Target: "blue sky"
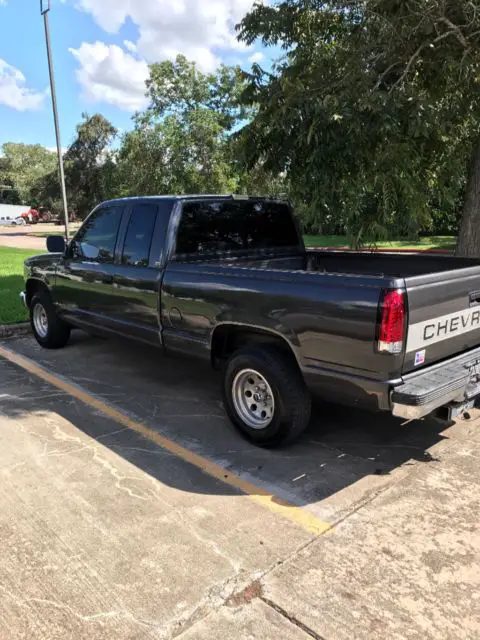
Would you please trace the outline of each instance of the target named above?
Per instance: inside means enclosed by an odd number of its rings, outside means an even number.
[[[144,105],[144,82],[148,63],[174,57],[182,52],[205,70],[211,70],[220,62],[250,67],[253,58],[266,64],[271,54],[258,46],[247,49],[236,42],[233,26],[252,5],[252,0],[111,0],[51,0],[50,22],[62,141],[66,147],[72,140],[82,112],[100,112],[122,130],[131,128],[131,114]],[[43,144],[49,148],[55,146],[43,23],[40,13],[38,0],[0,0],[0,145],[7,141]]]

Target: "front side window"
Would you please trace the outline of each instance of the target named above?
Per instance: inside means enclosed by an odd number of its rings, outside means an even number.
[[[111,206],[102,208],[93,213],[76,235],[72,243],[73,255],[78,258],[105,263],[113,262],[117,236],[123,212],[123,207],[119,206]]]
[[[203,254],[212,252],[280,248],[298,246],[299,240],[298,233],[287,204],[270,201],[236,201],[225,200],[221,201],[185,202],[177,236],[177,254]]]
[[[123,250],[122,263],[126,265],[142,267],[147,267],[149,263],[149,257],[157,211],[157,205],[145,203],[147,204],[139,204],[133,207],[130,218],[127,231]]]

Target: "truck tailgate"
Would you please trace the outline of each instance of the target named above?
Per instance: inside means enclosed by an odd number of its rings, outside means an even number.
[[[480,345],[480,266],[470,267],[405,278],[408,304],[408,325],[403,373],[407,373],[474,348]]]

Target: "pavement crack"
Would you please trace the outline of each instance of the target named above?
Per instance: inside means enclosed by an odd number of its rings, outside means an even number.
[[[334,530],[341,524],[366,506],[371,503],[383,494],[387,492],[391,489],[396,486],[396,483],[401,479],[397,479],[386,485],[375,490],[356,503],[350,510],[341,517],[334,521],[329,532]]]
[[[188,630],[221,608],[225,603],[231,599],[239,586],[245,584],[245,573],[242,571],[231,576],[219,584],[212,586],[198,604],[190,612],[183,615],[179,618],[173,620],[165,626],[169,633],[168,637],[172,640],[181,636]]]
[[[260,600],[265,604],[274,610],[280,615],[286,619],[292,624],[301,630],[305,633],[312,638],[316,640],[326,640],[325,637],[320,635],[307,626],[295,617],[290,614],[285,610],[269,599],[262,595],[260,595]]]

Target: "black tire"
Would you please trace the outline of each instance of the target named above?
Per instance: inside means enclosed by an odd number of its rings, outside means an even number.
[[[249,440],[259,446],[271,448],[292,442],[304,431],[310,421],[311,409],[311,398],[296,363],[293,358],[278,349],[267,347],[252,347],[244,347],[232,355],[225,366],[222,388],[226,412],[236,428]],[[265,428],[254,428],[248,424],[237,410],[233,399],[235,379],[240,372],[247,369],[251,369],[259,373],[268,383],[273,393],[274,401],[274,412],[270,423]]]
[[[67,343],[69,339],[71,329],[56,313],[51,297],[47,292],[38,292],[33,297],[30,304],[30,319],[32,330],[37,341],[43,348],[55,349],[64,347]],[[34,318],[36,311],[40,307],[44,309],[46,321],[46,329],[44,334],[38,331],[36,325]]]

